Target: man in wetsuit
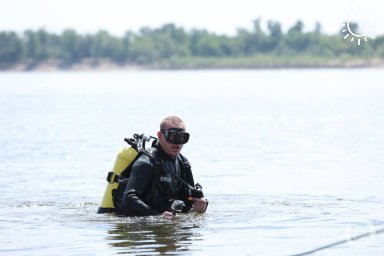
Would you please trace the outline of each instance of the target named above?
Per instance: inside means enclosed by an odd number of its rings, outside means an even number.
[[[131,175],[123,196],[122,209],[125,215],[135,216],[162,215],[166,218],[171,218],[175,215],[171,212],[171,205],[176,200],[181,200],[185,205],[182,211],[187,213],[192,207],[196,212],[203,213],[206,209],[207,205],[207,201],[203,198],[190,197],[188,193],[188,186],[184,184],[175,176],[179,177],[193,187],[194,183],[192,172],[188,160],[180,154],[183,144],[187,143],[189,139],[189,135],[186,131],[186,127],[183,121],[179,117],[173,116],[168,116],[160,123],[160,130],[157,134],[159,143],[156,147],[152,148],[152,157],[142,153],[133,164]]]

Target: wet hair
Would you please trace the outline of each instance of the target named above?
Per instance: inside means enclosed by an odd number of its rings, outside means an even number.
[[[167,124],[177,126],[181,125],[185,126],[185,124],[182,119],[176,116],[168,116],[161,121],[160,126],[160,131],[164,131]]]

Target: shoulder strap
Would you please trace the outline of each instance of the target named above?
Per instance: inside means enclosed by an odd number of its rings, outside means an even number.
[[[194,186],[194,181],[191,169],[191,165],[187,158],[185,157],[184,157],[180,152],[178,156],[177,156],[182,166],[182,170],[183,170],[182,174],[182,178],[189,184],[193,186]]]
[[[182,164],[186,166],[184,167],[191,168],[190,162],[189,162],[187,158],[180,153],[179,153],[177,157]]]

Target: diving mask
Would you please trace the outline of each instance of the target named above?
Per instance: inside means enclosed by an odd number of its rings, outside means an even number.
[[[190,134],[184,131],[186,130],[179,128],[170,128],[166,130],[163,130],[162,132],[167,142],[171,144],[177,144],[175,145],[186,144],[189,140]]]

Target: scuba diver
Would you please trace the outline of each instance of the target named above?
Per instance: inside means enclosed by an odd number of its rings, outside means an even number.
[[[115,211],[117,215],[128,216],[138,216],[161,215],[165,218],[173,218],[177,212],[188,212],[192,209],[199,213],[205,212],[208,202],[204,197],[199,184],[194,187],[194,181],[190,165],[188,161],[180,152],[184,144],[188,142],[190,134],[186,132],[186,127],[183,121],[177,116],[169,116],[162,120],[157,136],[158,142],[151,148],[139,154],[131,166],[130,174],[120,195],[115,195],[114,198]]]

